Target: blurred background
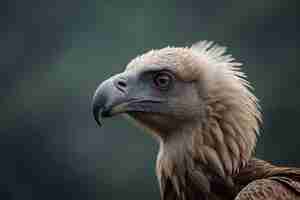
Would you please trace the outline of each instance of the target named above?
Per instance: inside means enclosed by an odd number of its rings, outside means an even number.
[[[0,4],[0,67],[1,73],[0,124],[0,199],[10,200],[67,199],[77,200],[120,199],[159,199],[159,193],[154,170],[157,150],[157,144],[151,137],[121,118],[106,120],[104,128],[99,129],[93,119],[90,106],[92,94],[100,82],[115,73],[122,71],[128,61],[137,55],[153,48],[161,48],[168,45],[188,46],[199,40],[212,40],[229,47],[229,53],[245,64],[243,68],[255,88],[255,93],[261,101],[265,121],[256,153],[258,157],[278,163],[293,166],[300,166],[300,133],[299,129],[300,103],[299,51],[300,47],[299,4],[297,0],[254,0],[250,1],[230,0],[161,1],[71,0],[2,0]]]

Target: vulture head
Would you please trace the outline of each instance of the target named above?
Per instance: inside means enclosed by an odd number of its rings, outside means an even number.
[[[232,177],[250,158],[256,143],[256,137],[259,131],[261,116],[256,97],[252,94],[245,76],[240,70],[241,63],[235,61],[231,55],[226,55],[226,48],[216,45],[211,42],[201,41],[189,47],[169,47],[150,51],[133,59],[122,73],[115,75],[103,82],[96,90],[93,99],[93,113],[96,120],[101,126],[103,118],[123,114],[131,118],[157,138],[160,144],[160,150],[157,161],[157,172],[163,197],[168,190],[174,190],[177,196],[183,195],[186,184],[193,184],[203,193],[209,193],[212,189],[212,182],[220,182],[229,187],[232,183]]]

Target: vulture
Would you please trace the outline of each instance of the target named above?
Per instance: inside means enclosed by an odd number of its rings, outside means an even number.
[[[93,115],[98,124],[102,125],[102,119],[120,114],[130,118],[156,138],[160,146],[156,164],[156,171],[162,200],[287,200],[300,199],[300,169],[275,166],[263,160],[256,158],[253,154],[262,121],[261,110],[250,83],[246,80],[246,76],[240,69],[241,63],[236,61],[232,56],[226,53],[226,48],[209,41],[200,41],[189,47],[167,47],[155,50],[151,50],[135,58],[128,63],[123,73],[117,74],[102,82],[95,91],[92,102]]]

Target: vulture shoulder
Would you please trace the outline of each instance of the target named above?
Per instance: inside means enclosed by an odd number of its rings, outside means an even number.
[[[284,182],[281,182],[280,177],[275,177],[276,179],[271,178],[267,179],[262,179],[256,180],[250,183],[240,191],[235,200],[291,200],[300,199],[300,195],[299,191],[300,187],[299,183],[297,183],[297,186],[292,184],[296,183],[294,181],[290,179],[284,178]]]
[[[278,167],[272,165],[264,161],[256,159],[251,160],[246,168],[242,169],[237,179],[241,185],[245,184],[243,183],[247,178],[250,183],[246,184],[236,196],[235,200],[295,200],[300,199],[300,169],[296,168],[292,168]]]

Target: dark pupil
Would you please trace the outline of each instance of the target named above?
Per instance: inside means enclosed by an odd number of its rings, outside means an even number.
[[[162,76],[158,77],[158,81],[157,79],[159,85],[164,86],[168,85],[169,81],[169,77],[167,76]]]

